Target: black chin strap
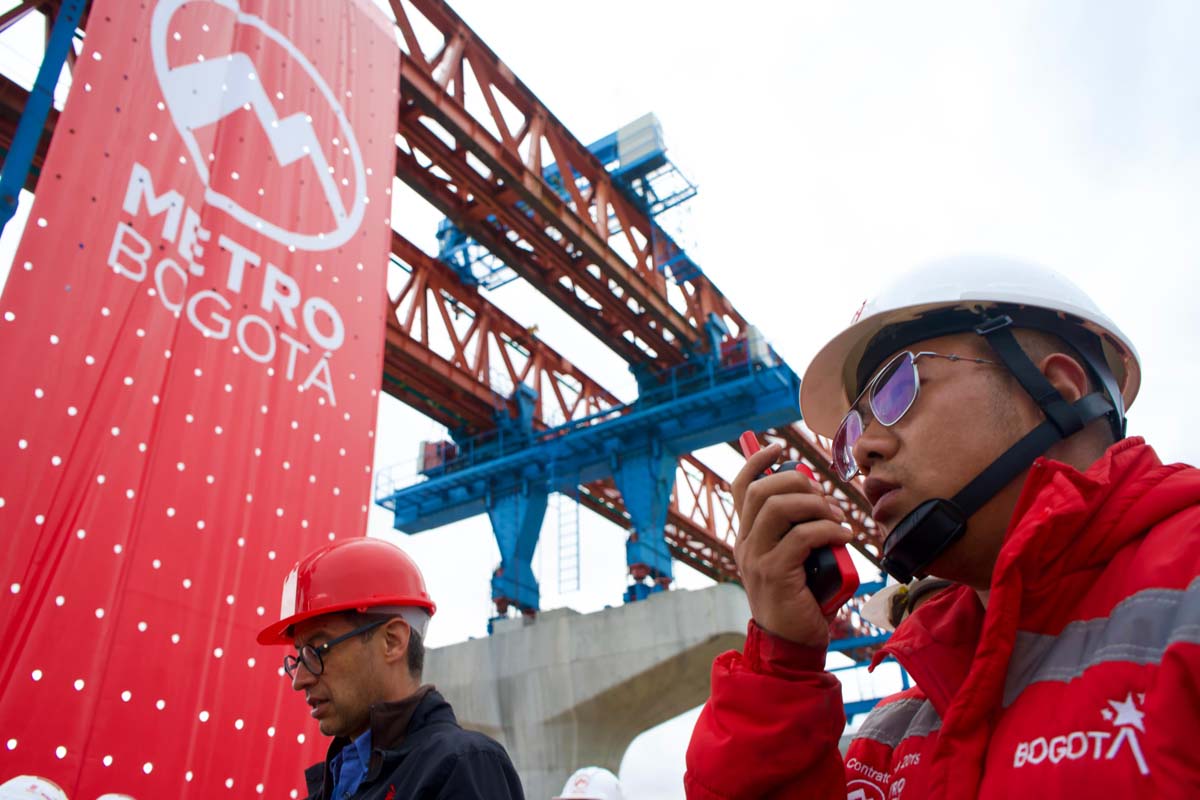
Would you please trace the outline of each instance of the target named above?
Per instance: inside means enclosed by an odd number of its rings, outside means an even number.
[[[899,522],[884,542],[883,568],[901,583],[906,583],[929,566],[948,547],[965,533],[967,519],[1057,442],[1076,433],[1089,423],[1113,412],[1113,405],[1102,392],[1093,393],[1069,404],[1045,377],[1018,344],[1011,330],[1012,319],[1003,316],[983,321],[974,331],[986,338],[1001,360],[1045,413],[1047,419],[1025,435],[949,500],[937,498],[923,502]]]

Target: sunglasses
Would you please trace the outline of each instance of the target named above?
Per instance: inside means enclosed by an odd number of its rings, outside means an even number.
[[[850,481],[860,470],[852,451],[868,425],[858,407],[865,396],[872,418],[885,427],[890,427],[899,422],[913,405],[919,392],[920,378],[916,364],[917,360],[927,357],[984,364],[998,363],[985,359],[928,352],[914,352],[906,351],[896,355],[881,368],[856,399],[840,424],[832,439],[832,461],[834,469],[843,480]]]

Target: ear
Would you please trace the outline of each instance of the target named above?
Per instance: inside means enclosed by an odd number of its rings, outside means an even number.
[[[1088,393],[1088,374],[1081,364],[1072,357],[1064,353],[1059,352],[1050,354],[1044,357],[1038,365],[1040,370],[1068,403],[1072,403],[1080,399]]]
[[[406,659],[411,630],[408,625],[402,618],[397,617],[388,621],[382,628],[383,638],[385,649],[385,661],[403,663]]]

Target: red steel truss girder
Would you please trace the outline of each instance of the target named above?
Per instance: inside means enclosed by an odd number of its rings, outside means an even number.
[[[512,387],[523,384],[535,389],[534,423],[542,428],[580,418],[620,405],[621,401],[481,295],[477,288],[465,286],[449,267],[424,253],[400,234],[393,232],[392,253],[408,269],[408,276],[395,299],[390,300],[388,345],[418,367],[419,389],[428,388],[433,397],[447,398],[438,390],[449,383],[478,407],[495,409],[512,406],[509,397],[497,394],[493,372],[499,371]],[[464,414],[477,420],[478,430],[495,428],[495,420],[490,412],[484,420],[457,393],[451,396]],[[471,321],[465,326],[457,321],[465,313]],[[441,356],[436,348],[450,351]]]
[[[389,304],[384,390],[442,423],[467,423],[482,430],[494,427],[493,409],[513,410],[507,400],[495,393],[490,366],[491,355],[500,355],[509,380],[539,388],[534,421],[537,428],[549,427],[547,409],[570,420],[621,404],[618,399],[482,296],[477,288],[465,286],[449,267],[429,256],[399,234],[393,232],[392,253],[409,271],[407,280]],[[716,580],[737,580],[737,572],[732,553],[734,507],[727,482],[690,454],[680,459],[666,526],[666,540],[674,556]],[[625,528],[630,520],[619,493],[609,479],[580,486],[580,502]],[[474,318],[465,330],[453,324],[452,317],[461,308]],[[507,352],[515,345],[528,354],[523,364],[513,363]],[[448,358],[434,351],[436,336],[450,352]],[[552,396],[545,399],[547,385]]]
[[[682,358],[678,330],[664,332],[655,314],[643,312],[639,295],[628,296],[628,281],[618,281],[612,274],[617,268],[589,269],[597,257],[588,258],[561,228],[577,227],[577,221],[564,209],[560,219],[547,223],[544,211],[549,199],[535,201],[534,206],[543,209],[540,215],[517,207],[519,201],[528,202],[529,193],[512,190],[520,186],[512,176],[499,177],[495,169],[485,176],[466,159],[466,153],[494,149],[489,133],[463,112],[444,127],[454,129],[455,148],[448,147],[426,124],[432,104],[413,100],[413,81],[427,89],[432,80],[412,67],[412,62],[402,59],[401,77],[402,106],[399,118],[399,134],[431,155],[434,167],[448,173],[454,182],[477,186],[470,199],[488,197],[495,219],[490,221],[474,207],[453,218],[465,230],[484,244],[488,227],[521,231],[521,241],[540,255],[545,263],[553,265],[553,270],[538,272],[525,263],[528,254],[505,263],[537,287],[550,286],[561,276],[590,287],[589,294],[602,313],[622,323],[615,331],[623,340],[631,336],[646,341],[649,351],[637,349],[635,359],[638,363],[650,359],[666,366]],[[556,293],[571,302],[563,309],[576,316],[579,304],[574,293]],[[420,192],[424,186],[398,170],[399,176]],[[527,182],[538,181],[545,193],[557,200],[557,196],[536,177],[526,177]],[[477,138],[486,142],[483,148],[472,144]],[[492,152],[484,159],[492,166]]]
[[[459,178],[450,178],[443,166],[463,159],[462,153],[453,150],[422,126],[406,125],[406,117],[419,113],[414,107],[401,107],[400,118],[402,144],[397,151],[397,174],[446,216],[459,221],[474,238],[515,269],[565,311],[629,362],[639,363],[645,359],[645,351],[625,334],[636,325],[635,314],[626,306],[602,306],[592,297],[603,296],[608,291],[602,279],[589,272],[579,281],[567,277],[561,267],[562,255],[556,252],[556,246],[535,247],[530,242],[545,240],[548,234],[523,215],[504,223],[499,220],[506,214],[504,200],[511,192],[490,185],[472,169],[455,170]]]
[[[708,312],[717,313],[734,332],[742,332],[746,322],[703,274],[680,282],[679,311],[670,301],[666,279],[658,268],[654,244],[663,238],[657,227],[618,190],[603,167],[500,61],[496,55],[440,0],[392,1],[392,5],[407,53],[402,59],[402,96],[411,96],[423,111],[486,166],[489,181],[514,189],[527,209],[510,208],[509,217],[533,213],[542,225],[562,234],[561,247],[573,255],[567,273],[580,277],[590,268],[597,268],[623,292],[595,298],[604,305],[633,303],[642,314],[637,334],[649,343],[661,333],[671,347],[638,359],[667,365],[680,360],[687,345],[704,346],[701,328]],[[410,6],[441,35],[442,41],[430,51],[419,40],[407,10]],[[566,203],[542,178],[543,150],[553,158],[571,200]],[[465,102],[467,66],[473,79],[470,87],[481,94],[487,108],[474,115]],[[623,237],[621,244],[631,255],[627,261],[608,244],[610,218],[616,220]],[[583,188],[570,178],[578,175]],[[501,98],[509,114],[500,108]]]

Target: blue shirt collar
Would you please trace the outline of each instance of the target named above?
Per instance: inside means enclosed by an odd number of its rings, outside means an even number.
[[[329,764],[335,783],[333,797],[337,800],[352,796],[365,777],[369,766],[372,747],[371,731],[369,729],[354,739],[337,754]]]

